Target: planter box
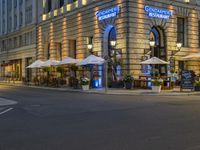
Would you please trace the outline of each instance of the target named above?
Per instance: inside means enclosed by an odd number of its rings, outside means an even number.
[[[82,85],[82,90],[84,91],[88,91],[89,89],[89,85]]]
[[[161,91],[161,86],[152,86],[152,92],[156,93],[160,93]]]
[[[195,91],[200,91],[200,86],[196,86],[194,87]]]

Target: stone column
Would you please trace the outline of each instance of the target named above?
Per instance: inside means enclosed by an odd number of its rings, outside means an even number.
[[[22,67],[21,65],[22,69],[21,67],[22,71],[22,78],[25,77],[26,77],[26,59],[24,58],[22,58]]]

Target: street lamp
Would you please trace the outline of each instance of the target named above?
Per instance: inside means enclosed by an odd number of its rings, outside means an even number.
[[[111,46],[114,47],[116,46],[116,40],[111,40],[110,43]]]
[[[180,42],[179,41],[176,45],[179,52],[180,51],[182,47],[182,43]]]
[[[87,47],[90,53],[92,54],[93,53],[92,48],[93,50],[93,45],[92,44],[88,44]]]
[[[155,47],[156,42],[155,41],[153,38],[149,40],[149,43],[150,47]]]
[[[178,52],[181,50],[183,44],[181,42],[177,42],[176,46],[177,50],[173,50],[172,52],[172,56],[173,56]]]

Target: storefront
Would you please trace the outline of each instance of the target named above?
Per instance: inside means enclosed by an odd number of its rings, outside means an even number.
[[[37,53],[38,59],[47,60],[48,58],[45,51],[48,49],[49,54],[49,58],[54,59],[58,58],[56,50],[56,43],[60,43],[61,47],[61,58],[68,56],[83,60],[91,52],[97,55],[110,60],[108,71],[108,77],[111,84],[122,80],[124,75],[128,73],[134,76],[135,79],[139,79],[140,76],[149,75],[152,73],[152,66],[145,66],[140,64],[141,61],[152,57],[157,57],[165,61],[170,61],[170,65],[156,65],[155,68],[157,69],[161,76],[168,76],[172,72],[181,72],[183,66],[182,57],[183,57],[191,53],[197,53],[200,49],[199,34],[200,28],[198,23],[200,19],[200,7],[192,2],[188,3],[183,1],[174,3],[170,1],[138,1],[133,0],[125,1],[118,0],[98,1],[93,2],[88,0],[86,4],[80,0],[72,4],[65,4],[62,8],[56,9],[49,14],[43,14],[42,19],[38,26],[38,49]],[[187,63],[186,65],[188,70],[194,70],[198,75],[199,71],[199,62]],[[100,77],[101,84],[104,83],[104,73],[103,66],[97,68],[97,73]],[[49,45],[47,48],[44,44]],[[57,11],[57,14],[55,15],[55,10]],[[77,5],[79,7],[73,7]],[[74,9],[68,9],[69,7]]]

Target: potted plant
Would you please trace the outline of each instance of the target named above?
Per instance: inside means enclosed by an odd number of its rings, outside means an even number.
[[[200,91],[200,81],[196,80],[195,81],[195,87],[194,85],[195,91]]]
[[[127,89],[131,89],[133,85],[133,81],[134,79],[130,74],[126,74],[123,81],[124,81],[125,87]]]
[[[157,79],[153,79],[151,82],[152,84],[152,92],[159,93],[161,92],[161,87],[163,84],[163,79],[159,78],[161,79],[155,78]]]
[[[89,90],[89,82],[90,80],[86,77],[82,77],[80,80],[82,88],[84,91]]]

